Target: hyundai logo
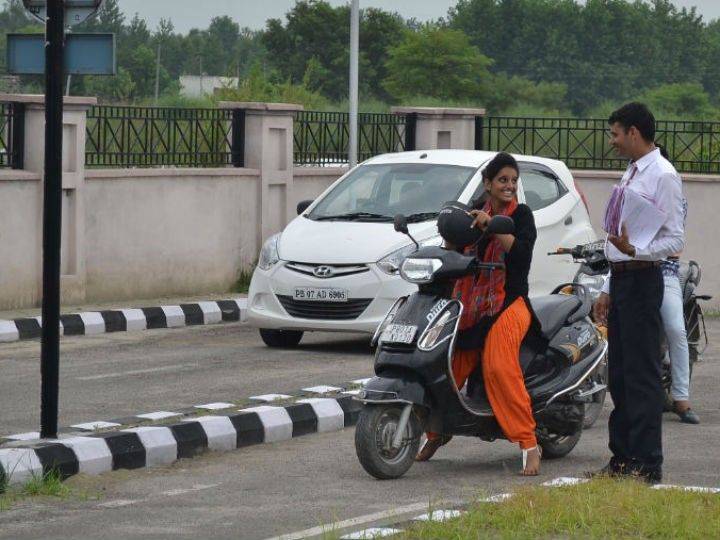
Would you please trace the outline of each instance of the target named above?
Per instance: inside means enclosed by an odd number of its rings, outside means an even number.
[[[334,271],[332,267],[328,266],[317,266],[313,271],[314,275],[319,278],[328,278],[333,277]]]

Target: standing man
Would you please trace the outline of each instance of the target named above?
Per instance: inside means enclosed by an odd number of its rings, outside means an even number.
[[[681,180],[676,170],[655,145],[655,118],[646,106],[640,103],[628,103],[613,113],[608,120],[610,128],[610,143],[619,155],[629,159],[630,163],[619,185],[615,189],[606,211],[605,228],[608,234],[605,251],[611,266],[610,275],[594,308],[595,319],[608,324],[609,357],[609,388],[614,404],[609,423],[609,446],[613,456],[599,473],[612,476],[631,476],[653,483],[661,482],[663,460],[661,430],[664,396],[661,380],[661,339],[662,325],[660,311],[663,298],[664,284],[660,261],[684,248],[683,203]],[[631,244],[635,232],[621,222],[624,195],[629,189],[650,202],[667,217],[651,242],[643,250]]]

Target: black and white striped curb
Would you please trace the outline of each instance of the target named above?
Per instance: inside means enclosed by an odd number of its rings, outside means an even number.
[[[177,407],[109,420],[95,420],[74,424],[68,427],[61,427],[58,432],[62,435],[82,435],[88,433],[95,433],[99,431],[124,429],[152,422],[165,422],[185,420],[200,414],[221,414],[233,409],[260,404],[272,405],[284,404],[288,402],[321,397],[326,398],[353,396],[357,395],[361,387],[370,379],[362,378],[336,385],[321,384],[286,393],[271,393],[251,396],[234,402],[219,401],[194,405],[190,407]],[[35,442],[40,439],[40,433],[36,431],[0,435],[0,449],[3,445],[19,441],[23,441],[28,443]]]
[[[92,335],[115,332],[120,332],[214,324],[224,322],[235,322],[244,320],[247,302],[246,298],[232,299],[141,308],[95,311],[61,315],[60,334],[65,336]],[[9,320],[0,320],[0,342],[11,342],[41,337],[42,317],[32,317]]]
[[[333,398],[306,398],[287,406],[260,405],[223,414],[202,416],[165,426],[143,426],[105,433],[74,436],[29,444],[19,442],[12,446],[0,448],[0,475],[12,484],[21,483],[56,470],[64,478],[80,473],[97,474],[119,469],[135,469],[169,464],[181,458],[191,458],[207,450],[226,451],[257,444],[281,441],[309,434],[338,431],[356,424],[361,405],[350,396]]]

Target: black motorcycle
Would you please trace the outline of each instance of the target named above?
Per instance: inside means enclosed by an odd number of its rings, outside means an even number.
[[[379,479],[399,478],[410,468],[418,451],[423,432],[476,437],[489,442],[504,436],[494,416],[482,384],[475,384],[470,394],[457,388],[450,368],[464,305],[452,297],[454,281],[465,276],[494,271],[503,265],[482,263],[473,257],[440,247],[422,247],[405,259],[401,267],[402,279],[418,285],[419,291],[396,301],[374,336],[376,344],[375,375],[357,396],[363,405],[356,428],[355,442],[357,455],[366,472]],[[592,303],[580,285],[577,295],[552,295],[533,299],[532,304],[549,344],[545,350],[521,349],[520,361],[537,425],[537,437],[545,459],[565,456],[573,449],[581,437],[586,402],[605,387],[593,382],[592,377],[605,355],[607,344],[589,318]],[[489,223],[485,234],[511,234],[514,230],[513,220],[497,215]],[[406,220],[398,215],[395,224],[396,231],[409,235]]]
[[[708,340],[703,311],[699,302],[711,300],[711,296],[695,294],[700,282],[702,273],[698,262],[692,261],[680,261],[679,279],[683,296],[685,325],[688,340],[691,376],[695,364],[707,348]],[[598,298],[610,268],[604,252],[605,241],[597,241],[592,243],[576,246],[572,248],[562,248],[548,255],[569,255],[580,265],[573,282],[585,288],[593,302]],[[666,394],[666,410],[672,410],[672,400],[670,393],[672,382],[670,362],[666,343],[663,339],[662,348],[663,365],[662,376],[663,384]],[[592,426],[600,414],[605,396],[603,392],[594,396],[593,402],[589,404],[586,413],[585,428]],[[607,362],[596,372],[596,382],[607,385]],[[606,328],[599,327],[600,331],[606,335]],[[568,289],[564,292],[572,292]]]

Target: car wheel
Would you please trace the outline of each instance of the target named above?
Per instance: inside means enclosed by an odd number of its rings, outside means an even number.
[[[260,329],[259,332],[263,341],[268,347],[275,348],[294,348],[298,346],[303,336],[303,331],[288,331],[280,330]]]

